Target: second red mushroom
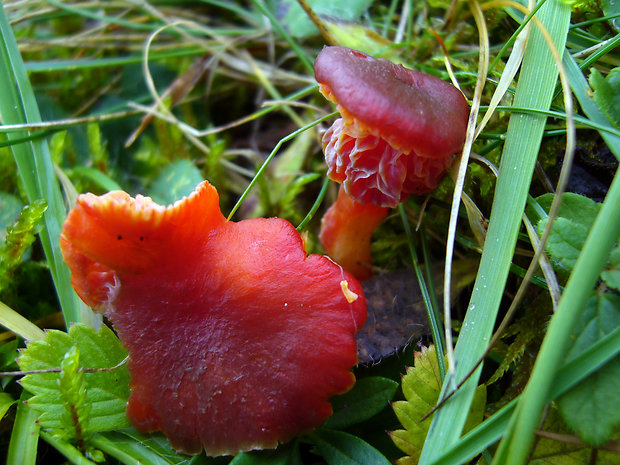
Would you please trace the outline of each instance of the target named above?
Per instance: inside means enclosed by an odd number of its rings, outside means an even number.
[[[383,207],[383,217],[409,195],[428,192],[435,189],[452,161],[452,155],[460,150],[465,140],[469,107],[461,91],[438,78],[344,47],[324,47],[314,63],[315,76],[325,97],[336,104],[341,115],[323,135],[322,141],[330,179],[342,183],[340,198],[325,216],[322,224],[321,241],[327,253],[338,263],[357,263],[357,269],[351,270],[360,280],[369,277],[370,237],[375,227],[362,226],[365,217],[357,213],[359,231],[369,231],[366,236],[356,235],[366,246],[342,244],[350,239],[351,234],[344,231],[352,226],[335,222],[337,218],[348,218],[350,214],[333,211],[343,207],[350,208],[351,203],[342,199],[343,194],[363,205],[371,205],[376,208],[356,207],[357,212],[366,209],[370,211],[369,222],[379,223],[376,207]],[[358,256],[343,256],[341,251],[348,251]]]

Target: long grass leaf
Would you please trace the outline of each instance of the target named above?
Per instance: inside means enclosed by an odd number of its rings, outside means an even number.
[[[497,183],[488,232],[478,274],[468,309],[455,351],[456,367],[456,377],[453,381],[459,382],[475,363],[484,351],[491,335],[511,263],[528,192],[547,117],[539,115],[511,115]],[[533,29],[525,53],[514,102],[515,106],[545,109],[549,108],[557,77],[557,68],[541,34]],[[459,438],[480,374],[480,367],[463,386],[435,415],[420,460],[421,464],[430,463]],[[557,47],[563,49],[566,38],[570,16],[570,7],[559,0],[548,0],[539,12],[539,19],[548,29]],[[451,379],[444,383],[444,394],[451,386]]]
[[[91,311],[81,304],[70,283],[70,273],[62,259],[58,242],[60,231],[66,212],[46,140],[39,139],[10,146],[29,202],[41,199],[46,199],[48,208],[44,215],[45,226],[40,235],[41,241],[50,269],[65,318],[66,323],[79,322],[94,324],[95,319]],[[0,4],[0,117],[4,124],[24,124],[41,122],[41,118],[32,88],[30,84],[12,31],[2,6]],[[26,137],[26,132],[7,133],[7,139]]]
[[[18,404],[17,411],[11,435],[6,462],[9,465],[35,465],[37,456],[37,447],[39,435],[39,426],[37,422],[37,414],[24,402],[27,397],[24,393]]]
[[[590,232],[563,293],[558,309],[552,319],[537,358],[533,371],[516,410],[511,419],[509,428],[498,450],[494,463],[512,465],[522,464],[526,462],[535,429],[539,421],[557,370],[566,352],[574,325],[593,289],[612,248],[617,244],[620,227],[620,175],[616,174],[601,210]]]
[[[454,444],[443,452],[438,459],[433,461],[431,465],[454,465],[462,463],[473,457],[499,440],[504,433],[516,406],[519,398],[512,401],[494,414],[480,425],[462,437]],[[598,341],[577,357],[560,369],[554,379],[554,383],[546,400],[550,401],[555,399],[591,374],[620,353],[620,328],[616,328],[613,332]]]

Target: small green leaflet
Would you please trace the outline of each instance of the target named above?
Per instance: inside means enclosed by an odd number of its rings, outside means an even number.
[[[385,457],[376,449],[362,439],[348,433],[321,428],[310,435],[310,439],[316,446],[328,465],[390,465],[390,461]]]
[[[620,245],[611,251],[610,258],[610,263],[601,274],[601,278],[606,283],[608,287],[612,288],[620,292]]]
[[[609,440],[616,427],[620,426],[620,357],[619,355],[582,381],[557,400],[562,416],[569,427],[575,431],[583,441],[593,446],[598,446]],[[571,339],[574,343],[567,355],[566,361],[570,361],[591,345],[620,325],[620,296],[605,292],[602,296],[595,295],[589,300],[573,333]]]
[[[597,105],[609,120],[614,127],[620,128],[620,67],[616,67],[610,71],[606,78],[601,75],[599,71],[593,68],[590,75],[589,82],[594,91],[593,98]]]
[[[600,209],[601,205],[586,197],[572,193],[565,193],[562,198],[562,202],[559,211],[547,243],[547,250],[555,260],[568,270],[572,269],[587,237],[589,231]],[[548,212],[553,198],[553,194],[545,194],[536,199],[544,210]],[[548,218],[542,218],[538,223],[538,231],[540,235],[547,223]]]
[[[392,406],[400,422],[405,429],[393,431],[390,435],[396,446],[408,455],[396,461],[397,465],[414,465],[418,463],[419,457],[432,420],[432,415],[420,423],[420,419],[432,409],[438,401],[441,388],[441,382],[438,363],[434,345],[415,353],[415,366],[408,369],[402,380],[402,389],[406,400],[394,402]],[[467,432],[482,421],[486,402],[486,389],[484,385],[480,385],[476,390],[468,418],[464,427],[464,432]]]
[[[394,395],[398,387],[398,383],[392,380],[381,377],[369,377],[359,379],[351,390],[345,394],[334,396],[331,400],[334,409],[334,413],[326,422],[324,427],[332,429],[340,429],[348,427],[361,422],[370,418],[377,414],[386,407]]]
[[[169,205],[182,198],[191,194],[199,183],[203,181],[202,175],[196,166],[189,160],[178,160],[167,165],[155,180],[150,189],[150,194],[154,201],[161,205]]]
[[[18,360],[19,369],[26,371],[54,369],[62,368],[60,373],[41,373],[26,375],[20,382],[23,388],[34,395],[28,401],[29,407],[39,413],[39,423],[44,428],[56,430],[67,439],[81,440],[96,432],[115,430],[130,426],[124,412],[129,393],[129,373],[124,365],[113,370],[93,373],[83,372],[85,368],[93,369],[114,367],[122,361],[127,354],[114,334],[108,327],[102,326],[98,332],[84,324],[74,324],[68,334],[62,331],[52,330],[47,331],[45,340],[29,342],[26,349],[22,352]]]
[[[292,36],[300,38],[309,37],[318,34],[318,30],[298,3],[294,0],[271,0],[268,3],[271,10],[275,12],[282,25],[284,25]],[[372,0],[353,0],[346,2],[335,2],[332,0],[308,0],[309,5],[317,15],[345,21],[357,21],[372,3]]]

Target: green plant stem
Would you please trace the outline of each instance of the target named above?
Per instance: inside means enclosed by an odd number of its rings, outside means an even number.
[[[69,460],[72,464],[79,465],[95,465],[95,462],[88,459],[76,448],[72,445],[58,438],[53,435],[43,431],[39,433],[42,438],[56,449]]]
[[[620,46],[620,34],[618,34],[612,39],[608,40],[606,44],[595,52],[593,53],[579,65],[581,70],[588,69],[595,63],[603,56],[608,53],[616,49]]]
[[[510,120],[498,177],[488,231],[479,270],[468,309],[455,350],[456,369],[454,379],[446,379],[443,386],[442,397],[464,378],[485,350],[490,339],[505,286],[539,149],[546,120],[545,116],[532,114],[524,115],[512,114]],[[533,29],[525,53],[514,102],[515,107],[549,109],[557,77],[557,70],[552,56],[542,36],[537,29]],[[429,464],[459,438],[483,367],[479,367],[455,395],[435,414],[420,459],[420,464]],[[546,25],[557,48],[562,50],[565,44],[570,17],[570,7],[560,0],[548,0],[538,13],[542,23]]]
[[[512,465],[524,464],[527,458],[534,431],[539,421],[558,367],[561,363],[569,343],[571,332],[580,313],[591,294],[600,273],[608,258],[611,249],[617,244],[620,226],[620,175],[616,174],[601,210],[590,232],[563,293],[558,308],[551,321],[526,388],[511,419],[510,425],[496,455],[494,463]]]
[[[329,119],[338,114],[338,112],[332,112],[311,123],[302,127],[283,138],[278,142],[270,154],[265,160],[236,203],[229,214],[227,218],[229,221],[238,209],[253,187],[262,175],[268,165],[278,152],[284,143],[294,138],[303,132]]]
[[[316,212],[320,206],[326,194],[329,184],[330,180],[326,177],[324,181],[320,191],[313,205],[307,215],[297,227],[297,231],[302,231],[308,223],[313,217]]]

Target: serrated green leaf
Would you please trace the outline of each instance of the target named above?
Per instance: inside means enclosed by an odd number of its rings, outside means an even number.
[[[54,330],[47,331],[45,340],[30,342],[17,360],[21,369],[26,371],[62,368],[62,373],[40,373],[27,375],[21,381],[22,387],[34,395],[28,401],[28,405],[39,413],[39,421],[42,427],[72,433],[72,437],[76,439],[76,433],[71,424],[67,425],[67,418],[74,418],[76,407],[88,405],[89,412],[88,432],[91,433],[122,428],[129,426],[125,413],[125,407],[129,394],[129,375],[125,365],[113,370],[93,373],[80,372],[86,368],[93,369],[114,367],[126,357],[126,352],[112,331],[103,325],[98,332],[82,324],[73,325],[68,333]],[[88,412],[79,410],[84,415]],[[84,394],[86,399],[80,400]]]
[[[398,388],[398,383],[392,380],[381,377],[371,377],[358,380],[352,389],[347,393],[332,397],[331,402],[334,408],[334,414],[325,422],[324,427],[332,429],[342,429],[361,422],[374,416],[386,407]]]
[[[424,347],[419,352],[415,352],[415,356],[414,367],[407,368],[407,373],[402,380],[402,387],[403,393],[407,401],[413,402],[419,399],[426,403],[429,409],[435,405],[437,399],[440,386],[440,373],[434,346],[429,346],[428,348]]]
[[[58,388],[65,408],[62,414],[62,423],[64,428],[67,432],[69,438],[74,438],[79,442],[89,435],[88,426],[91,408],[91,404],[87,403],[86,394],[86,387],[84,379],[84,375],[80,366],[79,349],[74,345],[65,355],[61,365],[61,370],[58,377]]]
[[[390,431],[390,436],[395,445],[401,450],[407,454],[408,454],[405,458],[413,460],[416,464],[420,454],[419,444],[419,440],[415,434],[407,430],[396,430],[391,432]]]
[[[605,79],[597,69],[593,68],[590,75],[589,82],[594,91],[593,96],[594,100],[599,108],[616,128],[620,128],[620,98],[617,97],[620,95],[620,68],[617,67],[611,70]]]
[[[203,181],[202,175],[196,166],[189,160],[178,160],[166,166],[155,180],[150,190],[150,194],[154,201],[161,205],[167,205],[171,204],[185,196],[190,195],[194,190],[197,184]]]
[[[329,465],[389,465],[390,463],[379,451],[361,439],[348,433],[324,429],[319,429],[310,435],[311,440],[317,447],[323,457]]]
[[[583,441],[593,446],[601,445],[608,440],[616,427],[620,425],[620,358],[619,355],[598,370],[558,399],[558,403],[562,416],[569,427],[577,433]],[[620,325],[620,296],[610,293],[606,293],[601,296],[594,296],[588,302],[572,334],[573,343],[567,355],[567,362],[573,359],[588,347],[615,329]]]
[[[395,445],[407,455],[398,464],[416,463],[420,456],[432,420],[432,416],[420,421],[436,404],[439,398],[441,387],[441,381],[438,363],[434,345],[415,353],[414,367],[408,368],[401,384],[406,401],[393,402],[392,406],[397,417],[405,430],[394,431],[390,435]],[[486,389],[485,385],[479,385],[476,390],[468,416],[464,426],[464,432],[471,430],[482,421],[486,403]]]
[[[413,458],[409,456],[405,456],[405,457],[400,458],[395,461],[396,465],[418,465],[418,460]]]
[[[411,438],[416,437],[418,438],[417,444],[419,445],[423,443],[430,423],[430,417],[421,422],[419,421],[425,414],[429,412],[432,407],[418,399],[414,401],[398,401],[393,403],[392,406],[397,417],[401,425],[412,434]]]

